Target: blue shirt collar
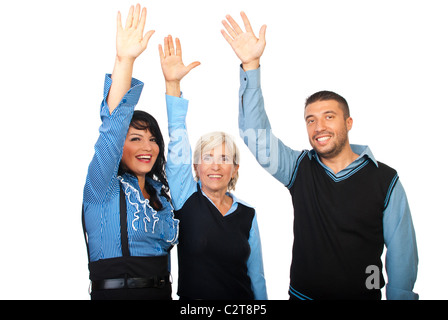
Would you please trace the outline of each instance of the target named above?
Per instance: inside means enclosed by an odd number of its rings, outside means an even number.
[[[351,148],[353,152],[359,155],[358,158],[352,163],[356,163],[360,160],[366,157],[367,158],[371,159],[374,164],[378,167],[378,164],[372,152],[368,146],[352,144],[350,144]],[[325,166],[321,161],[317,155],[316,151],[313,148],[308,154],[310,161],[313,157],[323,166]]]

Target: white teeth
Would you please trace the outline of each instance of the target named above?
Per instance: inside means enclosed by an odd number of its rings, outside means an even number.
[[[208,177],[213,178],[220,178],[223,176],[221,175],[208,175]]]
[[[325,141],[331,138],[328,136],[327,137],[323,137],[316,139],[320,142]]]
[[[149,160],[153,157],[151,156],[139,156],[136,158],[141,159]]]

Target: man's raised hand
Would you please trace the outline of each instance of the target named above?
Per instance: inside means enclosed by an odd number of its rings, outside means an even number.
[[[243,64],[243,69],[246,70],[257,69],[259,66],[260,58],[264,51],[266,44],[266,40],[265,38],[267,25],[263,25],[260,30],[259,34],[259,38],[256,37],[253,31],[250,23],[245,13],[241,11],[241,15],[246,31],[244,32],[230,15],[226,16],[227,21],[223,19],[222,23],[227,31],[221,30],[222,35],[231,46],[234,51]]]

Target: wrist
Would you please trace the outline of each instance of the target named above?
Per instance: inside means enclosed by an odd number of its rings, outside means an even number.
[[[260,58],[253,60],[245,63],[244,61],[242,64],[243,70],[245,71],[257,69],[260,67]]]
[[[116,63],[126,65],[133,65],[136,59],[132,57],[121,56],[117,55],[116,58]]]
[[[167,81],[165,82],[166,86],[166,94],[171,96],[180,97],[181,93],[180,86],[180,81],[176,81],[178,80],[174,81]]]

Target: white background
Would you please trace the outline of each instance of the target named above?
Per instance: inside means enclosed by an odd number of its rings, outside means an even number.
[[[203,64],[191,72],[182,83],[183,96],[190,100],[188,126],[191,140],[194,144],[201,134],[216,130],[226,131],[236,137],[243,155],[236,195],[256,207],[261,231],[268,294],[270,299],[287,299],[292,241],[292,207],[289,192],[259,166],[238,137],[237,118],[239,78],[239,61],[220,33],[222,20],[228,12],[242,25],[239,11],[245,10],[257,35],[262,24],[267,24],[267,46],[262,59],[262,85],[267,111],[276,135],[291,147],[299,150],[309,148],[303,117],[303,102],[311,93],[326,89],[340,93],[348,100],[354,120],[349,142],[369,145],[377,159],[397,169],[408,196],[417,236],[420,262],[415,290],[422,299],[447,299],[447,255],[446,158],[445,123],[447,119],[448,65],[448,26],[446,1],[307,1],[263,0],[190,1],[173,0],[169,1],[141,1],[149,10],[147,28],[156,30],[147,50],[136,62],[134,76],[146,83],[138,107],[155,115],[167,138],[163,75],[160,68],[157,46],[168,33],[182,40],[185,64],[198,60]],[[81,224],[82,189],[100,124],[99,107],[102,97],[104,73],[112,71],[115,54],[116,13],[119,9],[125,18],[132,2],[114,0],[24,1],[2,1],[0,5],[1,159],[3,189],[1,193],[0,248],[1,299],[89,299],[87,259]],[[176,253],[173,249],[174,299],[177,285]]]

